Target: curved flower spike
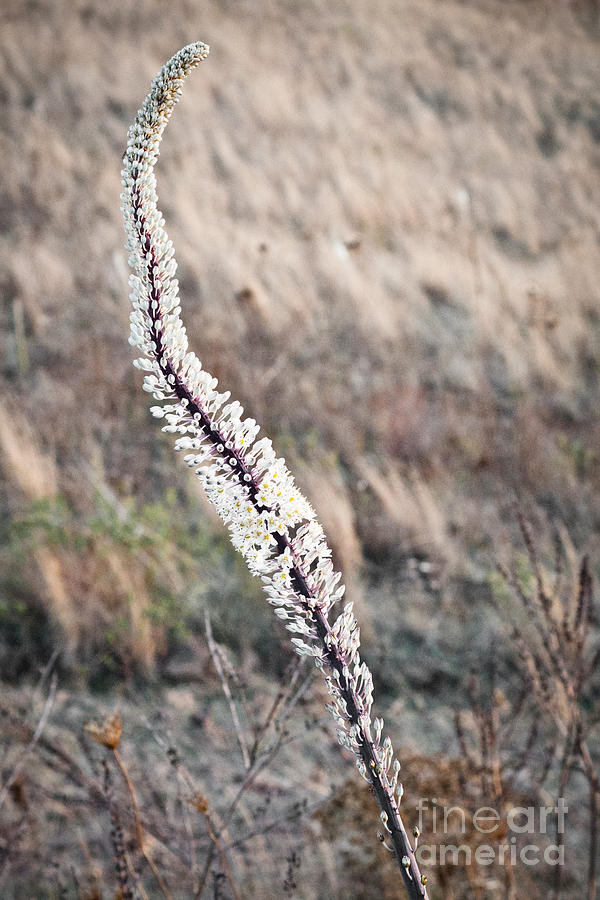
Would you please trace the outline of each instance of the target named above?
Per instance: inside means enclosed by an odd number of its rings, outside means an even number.
[[[269,438],[258,439],[259,428],[253,418],[244,418],[243,406],[218,390],[217,380],[204,370],[197,356],[189,350],[185,327],[181,321],[173,246],[166,233],[164,220],[158,209],[154,168],[158,158],[161,138],[188,72],[208,55],[208,46],[198,42],[184,47],[160,70],[129,132],[122,174],[122,207],[132,274],[130,280],[132,306],[130,343],[142,353],[134,364],[145,373],[143,388],[162,404],[151,408],[152,414],[164,421],[163,431],[176,435],[175,446],[195,473],[229,530],[233,545],[243,554],[251,572],[261,577],[269,600],[290,631],[302,636],[291,639],[297,653],[314,657],[316,665],[323,671],[332,700],[330,708],[337,722],[340,743],[356,755],[360,772],[371,784],[385,819],[409,897],[427,897],[395,799],[396,776],[387,777],[394,755],[389,737],[381,743],[381,719],[371,737],[372,676],[359,654],[359,628],[349,603],[331,625],[328,616],[344,592],[322,529],[309,502],[301,495],[283,459],[276,456]]]

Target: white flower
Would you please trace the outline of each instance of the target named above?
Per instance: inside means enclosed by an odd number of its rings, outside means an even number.
[[[339,726],[339,741],[358,758],[360,772],[371,781],[386,819],[392,817],[400,834],[399,815],[394,795],[397,779],[396,768],[390,786],[386,774],[394,757],[389,737],[381,744],[382,720],[376,720],[374,742],[369,735],[373,685],[370,671],[359,655],[360,633],[350,603],[331,626],[327,615],[345,591],[331,560],[331,552],[311,506],[298,489],[283,459],[276,456],[269,438],[258,438],[259,426],[227,392],[219,393],[217,379],[205,371],[198,357],[188,349],[187,333],[180,317],[174,253],[157,206],[156,181],[153,170],[159,154],[159,144],[188,72],[209,54],[207,45],[196,43],[183,48],[162,68],[130,129],[122,174],[122,205],[130,267],[131,328],[129,341],[142,355],[133,364],[144,373],[143,388],[163,405],[151,407],[152,415],[165,420],[163,431],[176,435],[175,449],[185,452],[185,462],[194,469],[208,497],[228,527],[234,547],[242,553],[251,572],[261,578],[270,603],[290,631],[303,636],[290,638],[298,654],[312,656],[324,674],[332,700],[330,708]]]

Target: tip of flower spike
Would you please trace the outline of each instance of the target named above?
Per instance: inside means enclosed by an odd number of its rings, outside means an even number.
[[[173,56],[177,57],[190,56],[195,58],[199,61],[204,59],[209,55],[210,49],[209,45],[205,44],[204,42],[199,41],[193,42],[185,46]]]

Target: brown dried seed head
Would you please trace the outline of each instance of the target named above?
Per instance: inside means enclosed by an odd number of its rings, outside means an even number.
[[[199,812],[205,815],[209,812],[208,800],[200,793],[196,793],[190,798],[190,802],[195,809]]]
[[[120,713],[116,712],[112,716],[104,718],[99,724],[94,722],[86,723],[84,727],[94,740],[105,747],[113,750],[118,747],[122,733],[123,721]]]

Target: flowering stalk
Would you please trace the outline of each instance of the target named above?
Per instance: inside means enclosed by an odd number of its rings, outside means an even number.
[[[354,754],[359,771],[372,788],[381,809],[381,818],[394,849],[409,898],[426,898],[425,878],[421,875],[398,809],[403,787],[398,782],[400,763],[394,759],[390,737],[382,737],[383,720],[371,720],[372,675],[359,655],[359,629],[350,602],[330,625],[329,613],[345,592],[338,572],[334,571],[324,532],[307,500],[300,494],[282,458],[277,458],[269,438],[256,439],[260,428],[252,418],[243,418],[243,407],[236,401],[230,402],[230,392],[218,393],[217,380],[204,370],[197,356],[188,350],[187,335],[181,320],[173,246],[164,229],[164,220],[157,207],[155,169],[160,141],[186,76],[208,53],[208,46],[197,42],[183,48],[162,68],[129,131],[122,175],[122,205],[130,264],[134,272],[130,279],[132,305],[130,343],[143,353],[133,364],[146,373],[143,388],[163,405],[151,407],[152,414],[166,421],[162,431],[178,435],[174,445],[197,475],[207,495],[228,527],[233,545],[243,554],[251,572],[261,578],[270,604],[292,633],[295,652],[313,657],[318,668],[323,672],[332,701],[328,706],[337,722],[339,742]]]

